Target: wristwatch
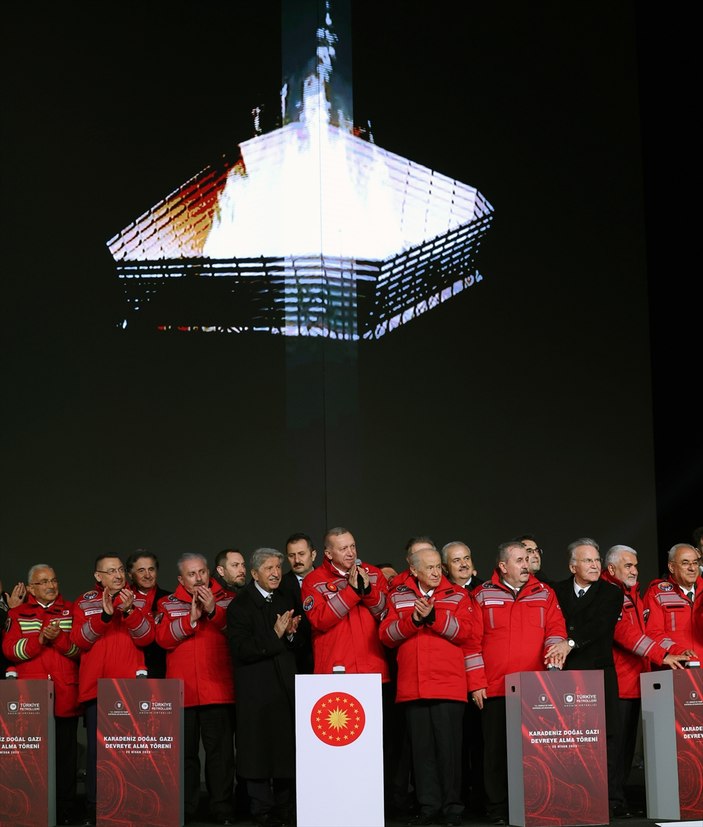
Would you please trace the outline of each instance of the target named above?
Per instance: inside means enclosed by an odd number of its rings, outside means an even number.
[[[575,648],[576,646],[576,644],[574,640],[570,638],[567,641],[568,644],[571,649]]]

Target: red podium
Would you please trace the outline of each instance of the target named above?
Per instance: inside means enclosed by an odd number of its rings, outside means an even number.
[[[643,673],[640,677],[642,700],[642,714],[647,814],[649,819],[686,820],[703,819],[703,671],[699,668],[682,670],[672,670]]]
[[[123,827],[128,824],[143,824],[152,827],[180,827],[183,823],[183,684],[181,680],[167,679],[99,679],[98,684],[97,801],[97,824],[101,827]]]
[[[56,824],[55,794],[54,691],[53,682],[48,680],[0,680],[0,827],[45,827]]]
[[[600,825],[609,823],[603,676],[602,670],[555,671],[514,673],[506,676],[506,702],[510,824],[522,827],[557,827],[561,825]]]

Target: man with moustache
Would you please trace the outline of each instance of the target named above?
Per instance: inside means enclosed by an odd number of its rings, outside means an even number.
[[[234,685],[231,659],[226,637],[226,613],[231,597],[211,577],[205,556],[195,553],[185,553],[178,559],[178,586],[173,594],[159,600],[155,640],[167,651],[166,678],[180,678],[184,683],[184,767],[185,771],[184,802],[185,817],[190,820],[195,819],[199,800],[200,776],[199,748],[201,740],[205,754],[205,778],[211,814],[217,824],[233,824],[232,800],[234,787],[234,749],[233,745]]]
[[[250,564],[251,580],[227,608],[227,631],[237,688],[237,773],[246,779],[252,816],[258,825],[274,827],[292,823],[294,806],[295,744],[294,684],[296,671],[297,630],[300,620],[290,593],[281,589],[283,555],[275,549],[259,548],[252,554]]]
[[[220,584],[231,597],[235,597],[241,588],[243,588],[246,582],[246,564],[243,554],[237,549],[224,549],[218,553],[215,559],[215,571],[213,575],[214,580]]]
[[[421,811],[411,824],[434,824],[439,817],[446,825],[460,825],[464,806],[461,800],[462,763],[461,759],[462,721],[467,692],[462,645],[469,637],[472,607],[465,589],[450,583],[443,575],[441,556],[436,550],[427,549],[411,553],[409,561],[410,577],[391,591],[389,598],[389,610],[380,627],[381,642],[397,651],[397,703],[405,703],[412,754],[416,797]]]
[[[301,596],[303,580],[313,569],[317,553],[311,538],[306,533],[294,533],[286,541],[286,556],[291,569],[283,575],[280,590],[287,593],[292,599],[296,614],[300,619],[296,635],[296,650],[297,674],[312,674],[314,670],[314,661],[312,647],[312,633],[309,620],[302,609],[302,601]]]
[[[509,541],[499,546],[496,567],[491,577],[470,594],[474,604],[474,622],[469,640],[464,646],[468,688],[474,702],[482,712],[484,747],[484,781],[487,814],[493,824],[504,825],[508,823],[507,741],[505,693],[505,675],[516,672],[544,670],[547,663],[562,666],[569,650],[563,616],[553,590],[529,573],[529,552],[521,542]]]
[[[52,680],[54,684],[54,704],[56,771],[56,801],[57,825],[71,824],[75,815],[77,759],[77,726],[81,708],[78,702],[78,661],[81,651],[70,640],[72,624],[72,603],[62,598],[54,569],[47,564],[39,563],[30,568],[27,577],[27,601],[9,610],[2,646],[3,652],[9,662],[15,664],[18,679]]]
[[[378,626],[387,609],[387,580],[376,567],[358,560],[354,536],[345,528],[337,527],[329,530],[325,536],[324,549],[325,558],[320,566],[309,573],[303,582],[301,596],[304,610],[311,626],[315,674],[330,674],[335,666],[343,666],[347,673],[380,673],[383,683],[389,682],[388,661],[378,635]]]
[[[156,555],[143,549],[138,549],[126,558],[125,567],[139,604],[143,601],[143,606],[152,616],[156,616],[158,601],[168,595],[169,591],[160,587],[157,582],[159,563]],[[165,651],[154,641],[144,649],[145,664],[149,678],[165,678],[166,662]]]
[[[646,626],[648,635],[657,638],[665,635],[679,646],[696,653],[699,659],[703,653],[703,631],[698,623],[694,623],[694,616],[703,602],[703,578],[700,574],[697,550],[687,543],[677,543],[669,550],[668,557],[669,578],[652,581],[644,596],[644,609],[648,613]]]
[[[618,706],[619,730],[615,751],[615,785],[613,793],[614,812],[622,816],[627,816],[629,809],[625,794],[625,785],[630,774],[635,748],[641,709],[640,674],[650,670],[650,664],[673,668],[685,668],[683,663],[689,655],[669,639],[662,637],[655,640],[646,633],[643,604],[638,589],[638,568],[637,551],[626,545],[615,545],[609,549],[605,557],[602,578],[622,590],[624,600],[622,612],[615,626],[613,654],[617,676],[619,696]]]
[[[483,780],[483,745],[481,713],[476,704],[469,703],[465,705],[463,717],[462,762],[464,769],[462,779],[462,797],[465,804],[477,817],[485,813],[485,794]],[[476,574],[470,547],[461,541],[452,541],[444,545],[441,552],[444,570],[449,581],[470,592],[484,582]]]
[[[154,619],[132,589],[127,585],[125,569],[121,559],[115,555],[101,555],[96,558],[94,574],[96,588],[87,591],[74,602],[71,640],[82,652],[79,671],[79,701],[84,704],[87,746],[86,769],[86,823],[95,823],[97,767],[97,683],[99,678],[134,678],[138,670],[145,670],[144,650],[154,639]]]
[[[571,577],[554,585],[555,590],[565,619],[571,652],[564,668],[568,670],[603,670],[609,807],[611,817],[628,817],[616,795],[617,744],[619,739],[618,684],[613,655],[615,627],[623,610],[624,595],[620,588],[601,578],[602,563],[597,542],[585,536],[570,543],[567,549]]]

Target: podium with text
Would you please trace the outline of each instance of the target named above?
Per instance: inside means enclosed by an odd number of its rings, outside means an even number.
[[[565,825],[601,825],[609,822],[603,670],[553,671],[513,673],[505,677],[510,824],[522,827],[541,827]]]
[[[97,827],[113,827],[128,824],[147,824],[151,827],[180,827],[183,823],[183,684],[179,679],[99,679],[98,685],[97,802]]]
[[[384,823],[381,678],[379,674],[296,675],[296,790],[298,827],[378,827]]]
[[[649,819],[686,820],[703,818],[703,671],[699,668],[661,671],[640,674],[647,813]]]
[[[0,681],[0,827],[45,827],[56,824],[55,796],[54,686],[51,680],[33,680],[14,679]]]

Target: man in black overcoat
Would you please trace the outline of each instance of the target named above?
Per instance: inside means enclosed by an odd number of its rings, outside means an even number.
[[[229,605],[227,612],[227,631],[234,666],[236,693],[236,755],[238,776],[246,779],[252,815],[257,824],[274,827],[292,823],[294,816],[295,732],[294,685],[296,670],[296,633],[299,621],[291,596],[278,590],[281,581],[283,555],[274,549],[260,548],[252,554],[250,565],[252,579]]]
[[[611,817],[625,816],[614,799],[616,764],[616,749],[618,730],[618,704],[619,692],[613,656],[613,639],[615,627],[623,607],[623,592],[614,585],[601,578],[601,562],[598,543],[589,538],[582,538],[571,543],[568,548],[571,577],[553,585],[565,619],[569,645],[571,649],[563,669],[574,670],[603,670],[606,726],[606,742],[608,769],[608,782]]]

